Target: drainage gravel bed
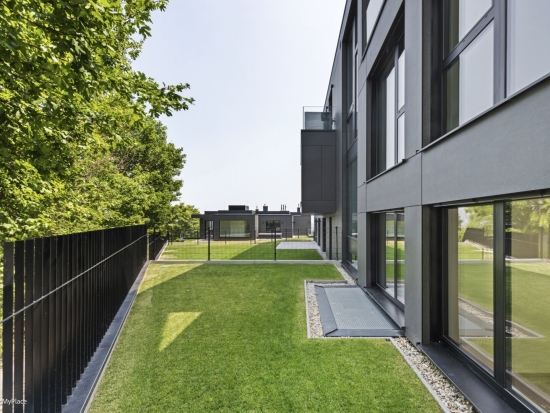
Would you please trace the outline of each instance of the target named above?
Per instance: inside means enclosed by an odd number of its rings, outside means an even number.
[[[476,411],[462,394],[441,372],[432,362],[417,349],[412,344],[406,337],[391,339],[391,341],[401,353],[435,398],[446,412],[459,413],[470,413]],[[324,338],[320,316],[314,286],[326,286],[335,285],[334,283],[318,282],[306,282],[306,292],[308,332],[309,338]],[[337,267],[348,285],[356,285],[355,280],[342,267],[338,266]]]

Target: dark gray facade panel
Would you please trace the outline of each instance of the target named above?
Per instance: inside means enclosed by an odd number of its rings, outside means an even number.
[[[332,213],[336,211],[336,188],[337,184],[336,163],[336,131],[316,131],[302,130],[301,147],[301,164],[302,172],[301,176],[302,200],[303,213]]]
[[[321,161],[322,155],[322,146],[302,146],[302,181],[301,185],[302,191],[302,201],[322,200],[322,180],[320,179],[322,172],[322,165]],[[311,212],[307,210],[303,212]]]
[[[360,73],[364,76],[370,77],[372,74],[371,72],[377,62],[378,57],[383,47],[389,32],[396,19],[403,2],[403,0],[386,0],[381,14],[376,27],[372,35],[363,64],[365,65],[365,68],[360,70]]]
[[[333,213],[336,209],[336,201],[302,201],[302,208],[304,213],[319,214],[328,214]]]
[[[364,88],[358,96],[358,111],[357,118],[358,138],[357,142],[358,162],[357,170],[358,174],[357,182],[359,186],[367,180],[367,164],[363,161],[363,157],[367,152],[367,142],[366,138],[367,132],[366,130],[367,126],[366,112],[367,106],[366,88]]]
[[[422,254],[422,249],[424,244],[423,235],[423,215],[421,206],[405,207],[405,314],[406,336],[414,343],[419,343],[422,339],[422,273],[423,269]]]
[[[335,149],[334,145],[332,146],[322,146],[322,158],[321,162],[322,166],[322,174],[321,178],[322,182],[322,187],[321,200],[335,200],[336,194],[336,166]]]
[[[447,202],[550,188],[550,165],[548,161],[550,129],[550,124],[547,120],[550,112],[550,80],[545,83],[513,99],[470,123],[422,153],[422,198],[424,204]]]
[[[413,206],[421,205],[421,157],[417,155],[370,181],[367,185],[368,196],[367,201],[367,211],[370,212],[388,210]]]
[[[422,10],[422,6],[423,0],[407,0],[405,3],[405,94],[406,98],[405,105],[405,157],[409,158],[415,155],[422,147],[422,72],[423,68],[422,63]]]

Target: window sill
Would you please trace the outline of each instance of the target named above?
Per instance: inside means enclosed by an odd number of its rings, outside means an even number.
[[[403,159],[403,160],[391,167],[379,173],[373,177],[367,180],[365,183],[367,183],[367,184],[394,169],[407,162],[407,159]]]
[[[391,299],[377,286],[375,287],[363,288],[363,290],[369,294],[369,295],[385,312],[400,328],[405,329],[405,317],[404,310]]]

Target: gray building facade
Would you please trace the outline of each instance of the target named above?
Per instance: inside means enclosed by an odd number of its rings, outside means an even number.
[[[407,337],[444,370],[456,360],[464,375],[472,373],[497,398],[494,405],[484,404],[458,380],[457,384],[480,411],[489,411],[500,402],[515,411],[550,411],[550,361],[550,338],[550,300],[550,116],[550,26],[542,16],[550,16],[550,2],[543,0],[347,0],[324,105],[317,111],[307,110],[301,135],[302,193],[303,212],[318,215],[331,227],[342,227],[343,263],[361,285],[405,331]]]

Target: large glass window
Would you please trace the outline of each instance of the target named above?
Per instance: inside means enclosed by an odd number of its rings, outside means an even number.
[[[375,174],[382,172],[402,161],[405,157],[405,62],[404,39],[402,35],[396,46],[392,47],[391,56],[380,75],[377,86],[377,108],[378,114],[376,126],[376,145]]]
[[[354,18],[346,43],[346,81],[346,98],[347,124],[346,128],[347,140],[347,145],[348,149],[351,148],[357,137],[357,114],[357,67],[359,62],[358,59],[356,23]]]
[[[377,269],[378,273],[378,277],[377,281],[380,287],[389,295],[404,304],[405,302],[405,235],[404,231],[405,225],[404,215],[402,212],[380,213],[378,228],[379,228],[378,255],[379,264]]]
[[[446,0],[444,4],[443,81],[443,111],[444,117],[442,127],[445,133],[463,124],[491,107],[497,102],[527,86],[550,72],[550,50],[547,46],[550,41],[550,26],[547,21],[547,17],[550,13],[550,2],[546,0]]]
[[[347,261],[357,269],[357,241],[358,231],[357,208],[357,158],[347,167],[348,192],[347,227],[347,238],[348,252]]]
[[[269,220],[265,222],[266,229],[265,227],[266,232],[277,231],[281,231],[281,221],[279,220]]]
[[[506,292],[507,338],[506,342],[508,359],[506,369],[508,373],[507,387],[519,394],[546,412],[550,412],[550,245],[550,199],[541,199],[514,201],[506,204]]]
[[[239,238],[250,237],[250,222],[246,221],[231,220],[229,221],[220,221],[220,237],[225,238]]]
[[[492,106],[494,101],[493,62],[493,53],[494,35],[493,24],[490,24],[459,56],[457,60],[450,66],[445,75],[445,80],[447,96],[446,103],[447,107],[446,114],[446,130],[448,131],[464,123]]]
[[[489,370],[493,369],[494,312],[493,303],[493,205],[449,209],[448,215],[448,336],[461,348]]]
[[[366,49],[371,37],[373,32],[384,2],[384,0],[363,0],[363,41],[364,49]]]
[[[548,47],[550,40],[550,25],[548,21],[550,14],[550,0],[508,0],[507,37],[507,68],[508,80],[507,89],[508,95],[512,94],[550,72],[550,47]]]

